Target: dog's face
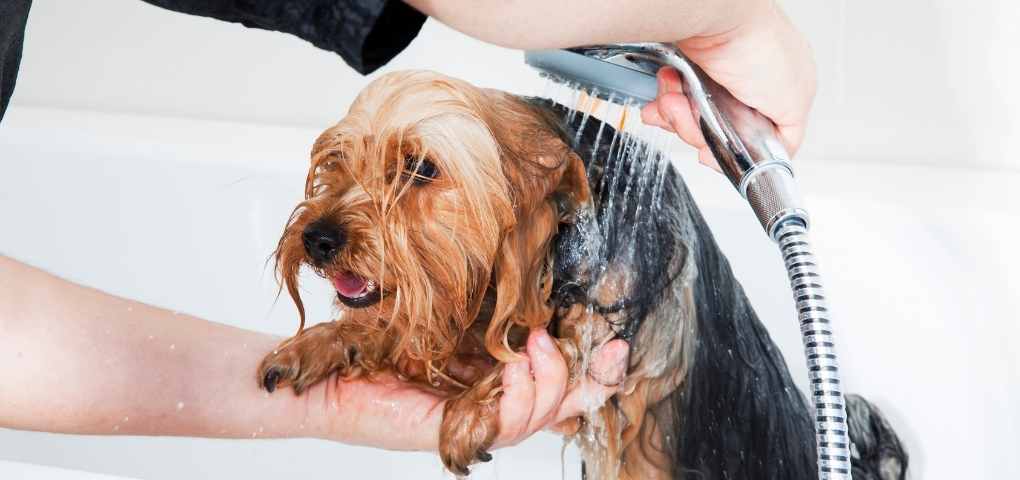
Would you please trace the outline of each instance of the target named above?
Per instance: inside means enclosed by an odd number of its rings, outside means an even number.
[[[304,201],[295,210],[276,250],[277,270],[304,317],[297,287],[298,270],[305,264],[334,285],[342,321],[363,337],[363,363],[395,362],[403,358],[430,363],[451,357],[468,328],[481,316],[490,320],[484,339],[490,353],[499,358],[511,355],[505,338],[512,325],[534,326],[549,319],[549,242],[561,221],[589,199],[582,164],[555,132],[554,123],[523,101],[501,92],[488,91],[430,72],[397,72],[374,81],[358,96],[346,117],[319,137],[313,148]]]

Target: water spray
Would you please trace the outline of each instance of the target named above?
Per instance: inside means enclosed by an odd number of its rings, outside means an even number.
[[[815,424],[819,479],[851,479],[850,448],[845,409],[831,324],[821,278],[808,238],[809,219],[797,189],[789,156],[781,142],[775,125],[762,114],[740,102],[691,62],[673,45],[657,43],[633,43],[582,47],[564,50],[527,51],[524,61],[552,79],[592,93],[596,96],[618,104],[638,105],[653,101],[657,95],[656,73],[663,65],[675,68],[680,74],[684,90],[707,143],[724,174],[750,205],[768,236],[779,245],[793,291],[808,366]]]

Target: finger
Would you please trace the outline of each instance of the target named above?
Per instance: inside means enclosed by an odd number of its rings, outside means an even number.
[[[641,116],[642,120],[645,124],[657,127],[672,132],[672,129],[668,122],[660,115],[657,103],[653,101],[645,105],[641,109]]]
[[[577,433],[580,429],[581,425],[581,421],[580,417],[572,417],[561,422],[552,424],[545,430],[564,436],[571,436]]]
[[[793,157],[799,149],[803,140],[805,133],[805,129],[803,125],[792,125],[790,126],[783,126],[779,127],[780,137],[790,156]]]
[[[566,420],[595,410],[602,406],[618,389],[620,385],[606,386],[590,378],[586,378],[569,391],[566,395],[551,423],[558,424]]]
[[[617,339],[609,342],[599,348],[589,368],[589,375],[597,382],[603,385],[610,386],[614,386],[620,383],[624,378],[627,368],[627,364],[626,359],[628,358],[629,346],[627,342],[621,339]]]
[[[687,143],[697,148],[705,147],[706,143],[699,127],[695,120],[688,98],[681,93],[669,92],[658,97],[655,103],[658,107],[659,114],[668,124],[671,130],[681,137]]]
[[[657,71],[657,78],[660,94],[670,92],[679,93],[683,92],[682,82],[678,71],[671,67],[666,67],[664,66]]]
[[[706,146],[707,147],[700,148],[698,152],[698,159],[699,163],[712,168],[717,171],[721,173],[722,171],[716,159],[710,149]]]
[[[502,379],[503,393],[500,403],[500,437],[498,443],[502,445],[509,444],[525,432],[532,413],[535,395],[535,386],[530,370],[530,361],[524,360],[505,365]]]
[[[561,353],[556,347],[548,333],[543,329],[535,329],[530,333],[527,345],[527,350],[535,381],[535,399],[530,420],[525,435],[529,435],[544,427],[547,421],[556,413],[556,409],[566,393],[568,375],[567,366]]]
[[[603,378],[603,380],[617,380],[614,385],[606,385],[587,375],[582,381],[568,392],[562,403],[553,422],[558,423],[570,418],[593,410],[604,404],[606,400],[618,390],[622,375],[615,378]],[[593,365],[600,365],[600,375],[609,377],[619,368],[626,368],[629,348],[621,348],[618,344],[611,347],[599,349],[593,361]]]
[[[671,131],[671,125],[659,114],[658,105],[654,100],[641,108],[642,121],[647,124]],[[663,75],[668,68],[663,67],[657,75],[657,80],[658,84],[656,97],[668,93],[666,81]]]

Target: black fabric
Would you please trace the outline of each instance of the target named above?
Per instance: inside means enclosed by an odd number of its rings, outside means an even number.
[[[0,121],[3,117],[14,89],[22,53],[25,27],[32,0],[0,0]]]
[[[347,64],[360,73],[368,74],[382,66],[403,50],[417,36],[427,16],[398,0],[152,0],[142,0],[148,3],[178,12],[207,17],[241,24],[247,27],[288,33],[307,41],[320,48],[339,54]]]

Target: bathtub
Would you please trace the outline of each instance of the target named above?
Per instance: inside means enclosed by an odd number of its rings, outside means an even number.
[[[831,299],[847,391],[863,394],[885,411],[910,450],[912,478],[1020,478],[1015,454],[1020,450],[1020,378],[1015,340],[1020,332],[1020,250],[1019,172],[1013,171],[936,169],[882,164],[883,158],[847,165],[809,158],[798,160],[798,174],[814,219],[813,235]],[[301,197],[309,146],[319,131],[310,129],[23,107],[11,109],[0,129],[0,252],[85,285],[223,323],[287,336],[297,327],[296,311],[286,296],[276,300],[276,284],[266,262],[292,207]],[[395,453],[314,440],[228,440],[57,435],[0,429],[0,478],[366,478],[448,478],[434,454]],[[779,255],[747,208],[721,176],[696,165],[686,150],[678,150],[679,166],[756,309],[785,354],[793,375],[803,388],[806,376],[792,301]],[[517,447],[497,451],[493,462],[475,467],[475,478],[578,479],[578,453],[552,434],[540,433]],[[328,319],[331,289],[322,282],[305,282],[310,320]]]

